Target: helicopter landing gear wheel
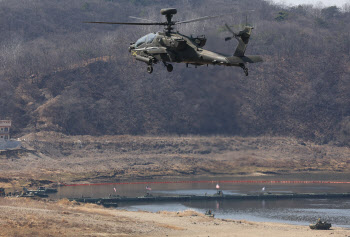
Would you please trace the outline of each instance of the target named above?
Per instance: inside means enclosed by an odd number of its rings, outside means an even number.
[[[150,75],[153,71],[153,69],[152,65],[150,65],[147,67],[147,71]]]
[[[166,67],[168,72],[172,72],[173,70],[173,66],[171,64],[167,64]]]

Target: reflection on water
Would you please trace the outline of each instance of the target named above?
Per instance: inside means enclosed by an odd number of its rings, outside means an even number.
[[[251,200],[243,201],[235,200],[182,202],[176,203],[164,203],[158,204],[150,203],[140,205],[136,203],[122,204],[117,208],[133,211],[143,210],[152,212],[165,211],[182,211],[190,209],[204,214],[206,210],[211,209],[217,218],[254,221],[263,222],[276,222],[292,224],[307,225],[314,222],[320,217],[324,220],[331,222],[333,226],[337,226],[341,227],[350,228],[350,203],[340,199],[321,200],[299,199],[293,200]]]
[[[120,208],[130,210],[143,210],[155,212],[164,210],[171,211],[180,211],[191,209],[203,213],[209,209],[213,210],[216,218],[237,219],[243,219],[252,221],[277,222],[306,225],[316,221],[320,217],[330,222],[335,226],[339,226],[350,228],[350,200],[346,199],[289,199],[287,200],[249,200],[245,201],[239,200],[205,201],[178,202],[157,204],[151,203],[135,203],[121,204]],[[50,196],[54,198],[77,197],[106,197],[110,194],[117,194],[121,196],[142,196],[149,192],[154,195],[211,195],[217,192],[215,188],[217,181],[222,180],[235,180],[239,179],[252,180],[275,180],[276,177],[266,177],[260,177],[218,178],[214,181],[210,183],[203,183],[149,184],[153,191],[146,191],[146,184],[86,186],[68,187],[60,187],[57,194]],[[264,187],[265,192],[278,193],[289,193],[293,192],[302,193],[335,193],[350,192],[350,184],[270,184],[266,183],[262,184],[246,183],[220,183],[220,190],[223,190],[224,194],[252,194],[261,193]],[[350,180],[348,176],[312,176],[303,175],[307,177],[297,178],[292,176],[278,177],[278,180]],[[211,180],[208,178],[201,178],[201,180]],[[114,188],[118,191],[115,193]]]
[[[243,183],[224,183],[220,185],[220,189],[226,194],[254,194],[261,193],[263,188],[265,192],[276,193],[322,193],[326,192],[331,193],[350,192],[350,184],[265,184]],[[58,193],[52,196],[54,198],[77,197],[85,196],[86,197],[106,197],[110,194],[114,194],[133,197],[138,196],[143,196],[147,192],[145,184],[132,184],[128,185],[99,185],[67,187],[58,187]],[[211,183],[187,183],[165,184],[151,184],[149,185],[152,189],[151,193],[158,195],[203,195],[207,194],[210,195],[216,192],[215,186],[216,182]],[[117,190],[115,194],[114,188]]]

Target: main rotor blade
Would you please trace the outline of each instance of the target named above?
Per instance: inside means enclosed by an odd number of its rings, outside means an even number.
[[[150,23],[137,23],[121,22],[84,22],[82,23],[87,23],[102,24],[113,24],[128,25],[168,25],[165,23],[154,22]]]
[[[179,24],[188,23],[200,21],[210,19],[221,17],[228,15],[229,14],[224,14],[226,15],[209,16],[202,17],[194,19],[183,21],[175,22],[175,24]]]
[[[175,24],[189,23],[203,20],[211,19],[225,16],[234,14],[232,13],[228,13],[230,14],[225,14],[213,16],[207,16],[194,19],[183,21],[175,22]],[[256,11],[254,10],[247,10],[247,12],[250,11]]]
[[[129,16],[129,18],[131,18],[145,21],[154,22],[153,20],[146,19],[132,16]]]
[[[175,24],[179,24],[188,23],[200,21],[204,20],[211,19],[223,16],[224,15],[220,15],[216,16],[208,16],[197,18],[184,21],[180,21],[175,23]]]

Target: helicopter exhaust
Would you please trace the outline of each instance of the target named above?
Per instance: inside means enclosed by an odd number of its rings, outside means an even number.
[[[152,59],[145,57],[137,55],[135,57],[136,60],[144,62],[150,65],[151,63],[152,65]]]

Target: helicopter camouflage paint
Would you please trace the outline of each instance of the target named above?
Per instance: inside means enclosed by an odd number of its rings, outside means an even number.
[[[173,8],[161,9],[161,14],[166,16],[167,22],[149,22],[138,23],[116,22],[86,22],[89,23],[112,24],[139,25],[161,25],[165,26],[164,32],[150,33],[142,37],[135,42],[130,44],[129,51],[136,60],[144,62],[147,64],[147,73],[153,73],[153,64],[163,63],[169,72],[173,71],[173,67],[171,63],[185,63],[187,66],[191,64],[196,66],[207,65],[217,65],[241,67],[244,71],[246,76],[248,76],[248,70],[246,66],[247,63],[255,63],[263,61],[261,57],[257,55],[245,55],[246,50],[252,30],[254,28],[247,26],[237,34],[230,29],[226,23],[225,26],[233,36],[225,38],[226,41],[234,38],[238,40],[238,45],[233,55],[230,56],[224,55],[203,49],[207,40],[204,35],[197,37],[191,37],[183,35],[178,32],[173,32],[173,25],[188,23],[220,17],[223,15],[215,16],[210,16],[184,21],[180,21],[176,22],[172,21],[173,15],[177,13],[177,10]],[[148,22],[149,20],[135,17],[131,17]]]

